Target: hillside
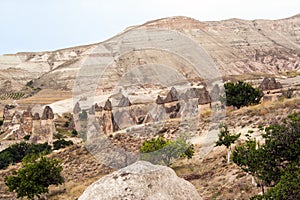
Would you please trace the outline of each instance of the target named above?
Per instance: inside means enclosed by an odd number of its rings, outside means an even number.
[[[184,16],[166,18],[150,21],[140,25],[129,27],[121,33],[103,42],[53,51],[41,52],[24,52],[0,56],[0,151],[12,144],[25,140],[31,143],[53,142],[62,138],[74,141],[74,145],[53,152],[47,156],[61,160],[63,168],[62,175],[66,181],[63,185],[50,187],[50,193],[45,195],[45,199],[77,199],[88,186],[100,178],[132,163],[139,158],[140,149],[144,141],[159,136],[172,140],[186,134],[191,137],[187,140],[195,146],[195,154],[190,160],[179,158],[171,166],[179,177],[191,182],[203,199],[247,199],[261,192],[260,188],[251,186],[251,176],[243,171],[234,163],[226,164],[226,147],[215,147],[221,123],[225,123],[233,133],[242,133],[235,146],[243,143],[249,130],[253,130],[253,137],[258,140],[262,140],[260,127],[283,121],[289,113],[300,113],[300,14],[289,18],[277,20],[256,20],[250,21],[238,19],[203,22]],[[224,83],[228,81],[242,80],[261,89],[262,100],[257,105],[252,105],[238,109],[223,102],[225,95]],[[0,199],[16,199],[16,195],[8,191],[3,179],[21,166],[19,164],[11,164],[8,168],[0,171]]]
[[[67,91],[71,91],[74,85],[74,81],[80,69],[83,70],[91,70],[93,63],[96,64],[102,59],[106,59],[111,58],[112,62],[111,65],[120,67],[131,63],[135,63],[135,65],[148,63],[171,64],[181,63],[184,67],[188,64],[176,56],[176,63],[165,62],[162,60],[174,60],[174,55],[169,52],[162,52],[162,48],[150,51],[147,50],[147,44],[141,44],[139,51],[124,55],[118,55],[122,44],[126,44],[135,43],[135,38],[130,38],[130,35],[140,32],[139,34],[148,34],[142,32],[146,30],[151,30],[151,34],[159,36],[161,33],[161,29],[177,31],[185,35],[190,38],[205,51],[213,60],[222,75],[259,74],[281,74],[287,71],[298,71],[300,62],[299,58],[300,26],[300,18],[299,15],[290,18],[279,20],[259,20],[249,21],[237,19],[231,19],[222,21],[202,22],[186,17],[172,17],[151,21],[141,25],[128,28],[123,32],[103,42],[90,45],[76,47],[48,52],[40,52],[20,53],[0,56],[0,67],[1,71],[0,80],[2,93],[9,93],[13,91],[20,91],[31,80],[33,89],[57,89]],[[109,73],[110,79],[116,80],[122,77],[122,71],[113,70]],[[36,93],[31,88],[27,89],[25,93]],[[166,38],[161,41],[167,41],[173,38]],[[98,72],[95,75],[99,76]]]

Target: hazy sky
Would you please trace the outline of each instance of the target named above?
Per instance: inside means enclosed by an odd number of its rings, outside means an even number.
[[[276,19],[288,17],[300,13],[300,0],[204,0],[116,0],[10,0],[0,0],[0,54],[21,52],[24,51],[37,51],[52,50],[62,48],[99,42],[109,38],[120,32],[129,26],[140,24],[150,20],[171,16],[176,16],[181,15],[192,17],[201,21],[206,21],[226,19],[230,18],[255,19]]]

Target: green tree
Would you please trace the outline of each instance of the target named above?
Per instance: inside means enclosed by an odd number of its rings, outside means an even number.
[[[34,154],[36,155],[41,154],[47,154],[51,152],[51,146],[46,143],[42,144],[30,144],[25,142],[21,142],[21,143],[14,144],[4,150],[0,152],[0,169],[4,169],[12,163],[12,164],[16,163],[21,162],[23,158],[27,155]]]
[[[237,146],[233,152],[233,162],[237,164],[243,170],[248,173],[252,175],[252,183],[255,187],[257,184],[254,177],[260,177],[259,170],[260,165],[262,161],[260,158],[262,158],[260,154],[263,153],[257,149],[257,144],[255,140],[256,139],[252,139],[248,138],[248,140],[243,144],[239,146]]]
[[[226,105],[231,106],[231,105],[236,107],[239,109],[240,107],[247,106],[254,104],[258,104],[260,101],[263,95],[262,91],[260,89],[252,87],[252,85],[248,83],[246,83],[242,81],[238,81],[237,83],[229,82],[224,84],[226,97]]]
[[[300,183],[299,185],[300,177],[300,170],[299,168],[296,170],[288,170],[280,177],[280,181],[272,188],[268,190],[266,194],[264,196],[265,199],[278,199],[291,200],[300,199]]]
[[[299,114],[295,114],[289,115],[287,119],[281,124],[274,124],[265,128],[265,133],[262,135],[265,141],[263,145],[257,147],[255,140],[248,139],[245,144],[235,148],[233,155],[233,161],[245,171],[251,173],[261,180],[263,196],[257,196],[252,199],[290,199],[289,196],[295,196],[296,194],[300,195],[300,190],[298,186],[300,179],[299,173],[300,165],[300,119]],[[270,187],[266,194],[264,194],[264,185]]]
[[[186,138],[185,137],[181,137],[174,141],[168,140],[161,136],[159,136],[143,143],[141,148],[140,150],[141,154],[141,158],[142,160],[146,160],[156,164],[163,164],[169,166],[171,165],[174,160],[180,157],[184,157],[189,159],[193,157],[194,151],[194,147],[193,145],[186,142]]]
[[[42,193],[48,193],[48,187],[51,185],[58,185],[63,183],[63,178],[61,175],[62,167],[59,161],[55,159],[51,159],[44,157],[39,158],[41,159],[30,159],[28,160],[24,159],[22,165],[24,166],[16,172],[14,172],[12,176],[5,177],[5,183],[8,187],[10,192],[17,192],[17,198],[21,198],[26,197],[29,199],[34,199],[35,196],[39,197]]]
[[[216,142],[216,146],[222,146],[222,145],[226,146],[228,154],[227,157],[227,163],[230,163],[231,147],[232,144],[239,138],[241,134],[231,134],[229,131],[227,126],[225,125],[221,125],[220,128],[219,140]]]

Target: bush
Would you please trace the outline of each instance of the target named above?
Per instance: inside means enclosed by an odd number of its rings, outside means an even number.
[[[71,135],[74,137],[78,135],[78,132],[76,130],[72,130]]]
[[[65,137],[64,136],[62,133],[56,133],[52,136],[54,136],[54,138],[59,140]]]
[[[48,193],[48,187],[51,185],[58,185],[64,182],[63,178],[61,175],[62,167],[60,164],[60,162],[54,159],[49,159],[45,157],[35,160],[33,159],[29,161],[23,161],[23,168],[12,174],[14,175],[5,178],[5,183],[8,187],[10,192],[17,192],[17,198],[21,198],[26,197],[29,199],[34,199],[35,196],[39,197],[42,193]]]
[[[60,139],[56,141],[53,143],[53,147],[55,151],[56,150],[67,147],[68,146],[73,145],[73,142],[71,141],[67,141],[63,139]]]
[[[180,157],[185,157],[189,159],[193,157],[194,151],[194,146],[191,144],[187,143],[185,138],[178,138],[177,140],[173,141],[168,141],[164,138],[161,136],[158,137],[144,142],[140,150],[142,154],[141,157],[142,160],[146,160],[155,164],[161,164],[165,165],[170,166],[174,160]]]
[[[32,87],[33,85],[33,80],[31,80],[25,84],[27,85],[25,86]]]
[[[30,139],[30,135],[26,135],[22,138],[27,141]]]
[[[240,107],[247,106],[254,104],[258,104],[260,101],[263,95],[262,91],[256,88],[253,88],[250,84],[240,81],[236,82],[238,83],[229,82],[225,84],[224,84],[226,96],[226,105],[231,106],[231,105],[236,107],[239,109]]]
[[[8,166],[9,166],[10,163],[12,163],[12,158],[9,152],[5,151],[2,151],[0,154],[0,169],[4,169]]]

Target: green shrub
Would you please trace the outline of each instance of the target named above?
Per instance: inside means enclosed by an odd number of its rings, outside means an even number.
[[[67,147],[68,146],[73,145],[73,142],[71,141],[67,141],[63,139],[60,139],[56,141],[53,143],[53,147],[55,151],[56,150]]]
[[[179,138],[175,141],[167,140],[164,137],[160,136],[156,138],[146,141],[142,144],[140,151],[142,153],[141,158],[142,160],[146,160],[155,164],[161,164],[165,165],[170,166],[174,160],[180,157],[184,157],[189,159],[193,156],[194,152],[194,146],[191,144],[187,143],[185,138],[183,137]]]
[[[55,139],[59,139],[59,140],[65,137],[64,136],[62,133],[56,133],[53,135]]]
[[[78,135],[78,132],[76,130],[72,130],[71,135],[74,137]]]
[[[30,139],[30,135],[26,135],[22,138],[27,141]]]
[[[33,85],[33,80],[31,80],[25,84],[27,85],[25,86],[32,87]]]

